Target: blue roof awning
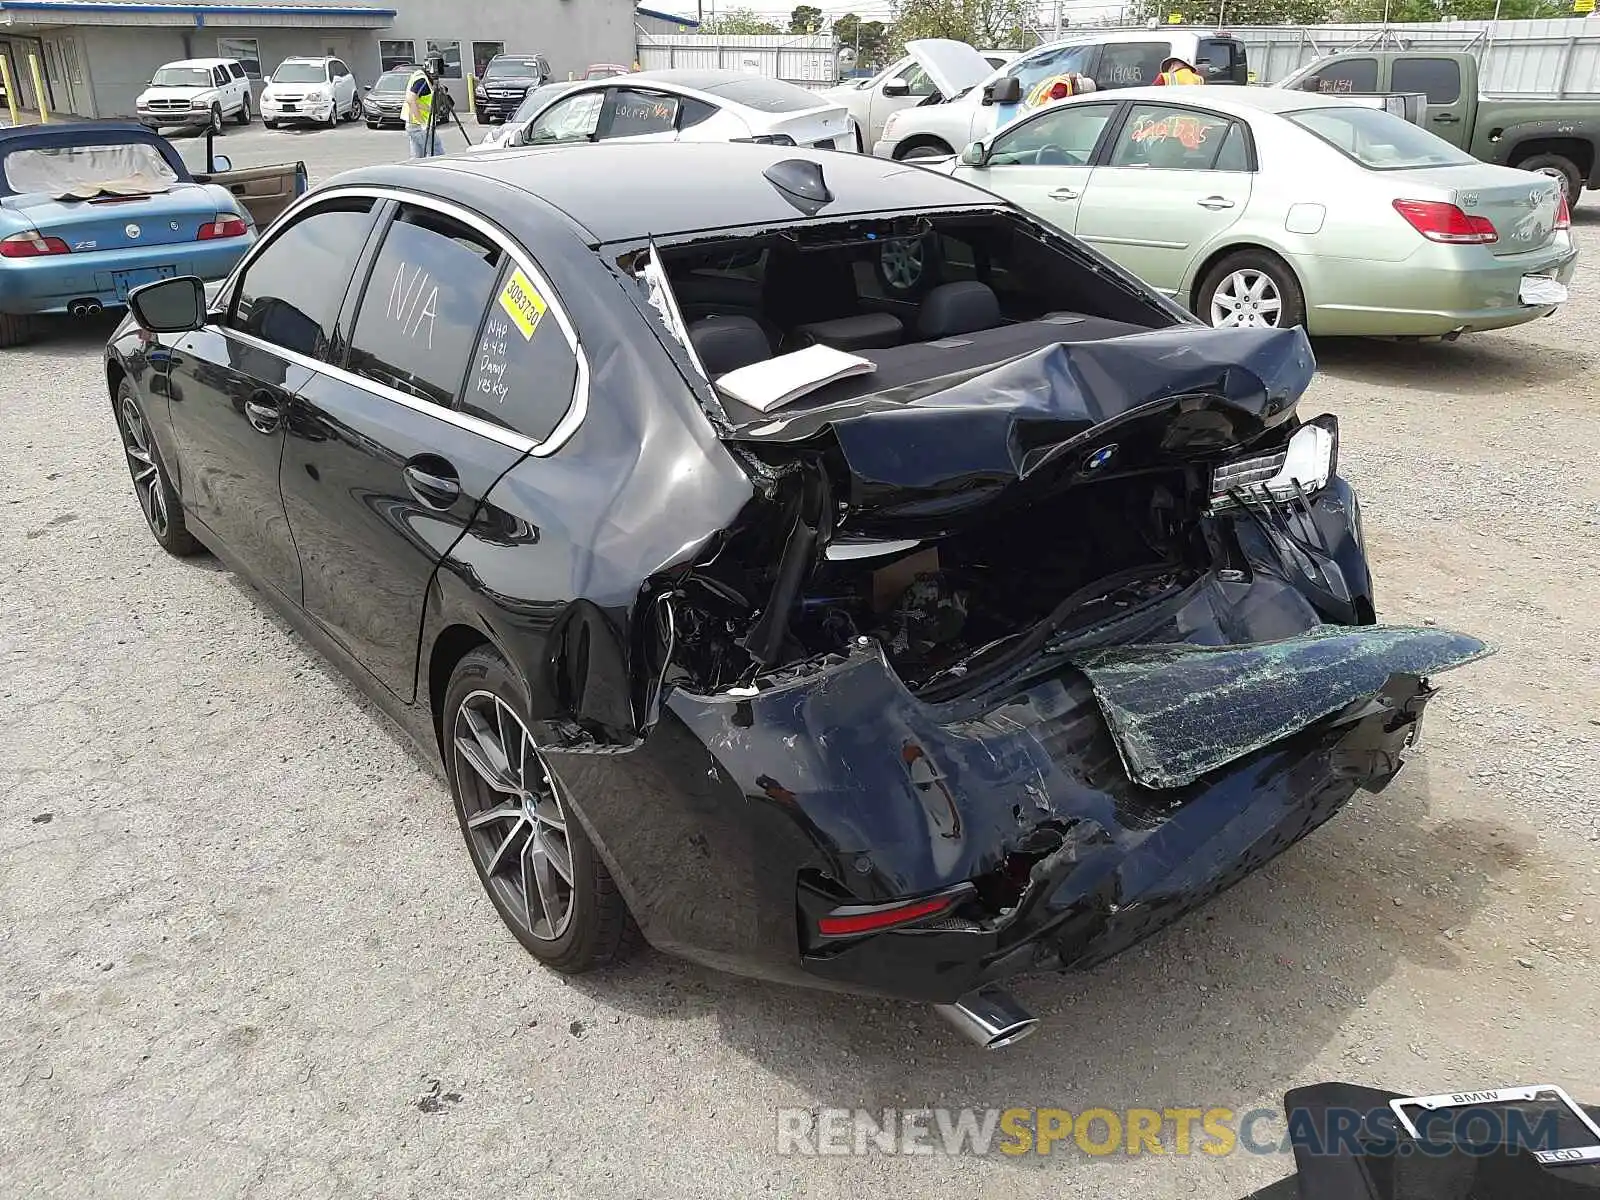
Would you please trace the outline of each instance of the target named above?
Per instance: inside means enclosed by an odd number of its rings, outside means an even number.
[[[87,15],[106,16],[157,16],[190,18],[198,26],[204,25],[207,17],[240,17],[263,18],[275,23],[294,18],[341,18],[368,21],[392,21],[397,15],[397,9],[350,3],[267,3],[263,4],[209,3],[202,0],[71,0],[0,0],[0,12],[57,16]]]
[[[641,6],[637,6],[636,15],[676,23],[687,28],[698,28],[700,24],[698,20],[670,13],[663,12]]]

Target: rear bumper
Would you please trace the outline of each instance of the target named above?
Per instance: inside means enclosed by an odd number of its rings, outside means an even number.
[[[1307,324],[1311,333],[1322,336],[1438,336],[1457,332],[1479,332],[1519,325],[1551,314],[1557,306],[1528,306],[1517,298],[1522,277],[1531,274],[1549,275],[1566,284],[1574,275],[1578,253],[1568,237],[1545,249],[1520,255],[1495,257],[1480,247],[1456,251],[1442,246],[1406,262],[1362,262],[1313,258],[1296,261],[1305,273],[1304,286],[1311,303]]]
[[[209,242],[146,246],[109,253],[83,253],[28,260],[7,260],[0,267],[0,313],[35,314],[65,311],[73,301],[93,298],[108,308],[126,303],[118,294],[114,273],[168,267],[175,276],[193,275],[209,281],[226,277],[255,240],[254,231],[244,237]]]

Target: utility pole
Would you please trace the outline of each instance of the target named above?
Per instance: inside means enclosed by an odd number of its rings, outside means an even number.
[[[1062,31],[1063,9],[1063,0],[1055,0],[1054,11],[1054,35],[1056,39],[1060,39]]]

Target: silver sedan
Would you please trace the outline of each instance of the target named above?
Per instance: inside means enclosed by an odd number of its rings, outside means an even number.
[[[936,167],[990,190],[1077,236],[1214,325],[1305,325],[1312,334],[1435,337],[1513,326],[1551,313],[1565,300],[1576,260],[1567,210],[1555,181],[1532,173],[1481,163],[1428,132],[1365,102],[1265,88],[1152,87],[1074,98],[1033,112]]]

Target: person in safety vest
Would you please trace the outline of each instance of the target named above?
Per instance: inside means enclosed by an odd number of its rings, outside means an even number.
[[[434,107],[436,93],[440,90],[437,81],[439,72],[436,68],[443,65],[431,59],[425,65],[415,68],[408,80],[404,107],[406,128],[413,158],[423,158],[443,154],[437,135]]]
[[[1048,77],[1033,87],[1025,98],[1024,110],[1031,110],[1072,96],[1090,93],[1098,90],[1094,80],[1080,74],[1073,73]]]
[[[1160,72],[1154,81],[1154,85],[1195,85],[1204,84],[1204,79],[1190,63],[1178,57],[1170,57],[1163,62]]]

